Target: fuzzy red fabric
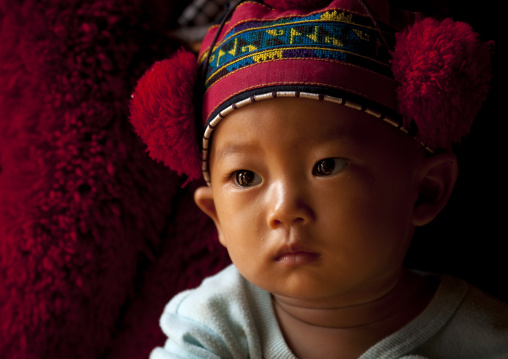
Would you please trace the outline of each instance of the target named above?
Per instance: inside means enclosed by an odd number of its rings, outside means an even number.
[[[152,158],[161,161],[167,166],[180,174],[184,173],[192,180],[201,178],[201,160],[197,143],[194,122],[194,91],[197,74],[197,61],[195,55],[185,50],[181,50],[169,59],[155,63],[143,76],[138,83],[131,102],[131,120],[137,132],[146,144]]]
[[[171,42],[148,24],[145,3],[140,0],[68,1],[60,0],[34,1],[0,0],[0,176],[0,357],[9,359],[112,358],[146,358],[153,347],[165,342],[158,323],[164,304],[177,292],[200,281],[203,277],[216,271],[228,262],[226,253],[216,244],[210,221],[193,206],[191,189],[180,190],[183,180],[144,154],[144,146],[128,122],[128,103],[136,80],[155,59],[168,57]]]
[[[264,2],[268,5],[276,9],[281,10],[304,9],[308,10],[309,9],[315,9],[320,8],[325,6],[331,2],[330,0],[265,0]]]
[[[396,44],[393,56],[392,69],[398,85],[397,93],[400,111],[403,116],[405,126],[410,128],[413,120],[417,127],[420,139],[427,145],[434,148],[451,149],[452,143],[458,143],[470,130],[472,124],[488,92],[491,75],[490,70],[490,43],[482,44],[477,33],[468,24],[447,19],[440,21],[431,18],[427,18],[397,35]]]

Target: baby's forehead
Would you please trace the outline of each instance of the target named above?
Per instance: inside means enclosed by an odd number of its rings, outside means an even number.
[[[398,142],[415,142],[397,129],[389,125],[380,119],[366,113],[360,109],[346,106],[329,101],[318,101],[302,98],[278,98],[259,102],[253,103],[238,109],[225,116],[214,128],[213,139],[209,145],[216,149],[215,154],[221,156],[226,152],[237,152],[241,149],[250,149],[266,141],[290,141],[295,146],[307,146],[313,144],[336,142],[352,144],[357,147],[370,147],[387,148]]]
[[[229,116],[222,120],[223,123],[235,121],[241,122],[247,134],[254,128],[262,131],[264,129],[259,127],[259,120],[268,118],[274,126],[279,125],[281,131],[294,133],[295,134],[301,131],[308,131],[310,127],[313,131],[320,132],[333,129],[336,136],[344,132],[353,130],[362,127],[365,120],[361,119],[362,115],[359,111],[352,110],[330,102],[320,101],[298,98],[283,98],[281,99],[275,99],[254,103],[231,113]]]

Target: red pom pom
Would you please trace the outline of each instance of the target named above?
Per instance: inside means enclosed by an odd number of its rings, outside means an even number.
[[[397,35],[392,64],[392,69],[398,85],[397,93],[400,111],[404,119],[404,126],[410,127],[412,120],[416,124],[420,138],[429,147],[449,149],[453,143],[458,143],[470,130],[473,121],[488,91],[491,76],[490,65],[490,43],[481,44],[478,36],[468,24],[447,19],[440,22],[429,17]]]
[[[140,79],[133,94],[130,106],[131,114],[131,121],[137,133],[147,145],[151,157],[156,160],[161,161],[167,166],[180,174],[185,173],[190,180],[199,178],[201,174],[201,161],[195,135],[193,94],[197,75],[197,62],[193,53],[181,49],[172,58],[155,63]]]
[[[315,9],[321,8],[329,4],[332,0],[265,0],[264,2],[268,5],[278,10],[282,10],[283,11],[287,10],[300,9],[306,10]]]

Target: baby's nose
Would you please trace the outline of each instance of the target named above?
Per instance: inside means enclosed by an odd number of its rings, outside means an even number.
[[[280,181],[274,185],[269,197],[268,225],[274,229],[283,226],[291,226],[301,224],[306,224],[314,219],[314,212],[311,207],[305,186],[302,184],[284,181]]]

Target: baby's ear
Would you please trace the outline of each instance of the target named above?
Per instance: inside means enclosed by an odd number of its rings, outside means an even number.
[[[457,178],[458,172],[458,165],[456,156],[451,153],[440,153],[424,159],[420,168],[419,176],[420,180],[420,186],[418,199],[415,205],[413,216],[413,224],[416,226],[422,226],[432,221],[446,205],[450,196]]]
[[[220,243],[226,247],[222,233],[220,223],[218,218],[211,187],[203,186],[196,189],[194,193],[194,200],[197,206],[206,214],[212,219],[216,227],[218,232],[218,236]]]

